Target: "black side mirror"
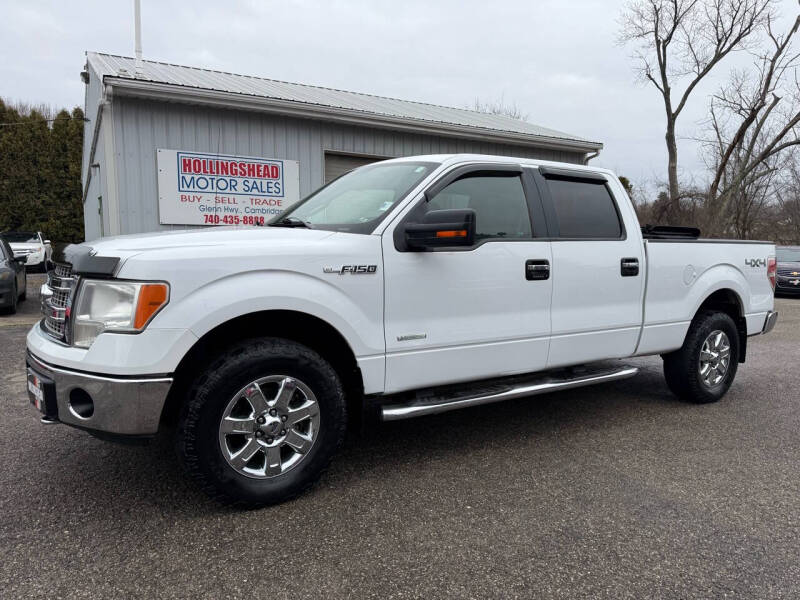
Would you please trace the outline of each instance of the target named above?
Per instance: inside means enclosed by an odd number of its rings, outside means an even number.
[[[448,209],[446,210],[437,210],[426,212],[419,223],[407,223],[404,229],[406,245],[411,250],[422,251],[440,247],[457,247],[470,246],[474,244],[476,225],[476,215],[473,209]]]

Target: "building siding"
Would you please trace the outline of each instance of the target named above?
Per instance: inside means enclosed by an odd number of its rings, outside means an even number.
[[[112,114],[119,230],[121,234],[184,228],[188,225],[159,225],[156,152],[158,148],[296,160],[300,162],[300,196],[305,196],[324,183],[324,155],[325,151],[390,157],[443,153],[479,153],[581,163],[585,154],[468,140],[330,123],[318,120],[289,118],[269,114],[154,101],[125,97],[113,98]],[[87,239],[100,236],[100,230],[89,230],[90,223],[87,215]],[[118,233],[106,227],[105,234]],[[105,213],[109,212],[104,198]]]

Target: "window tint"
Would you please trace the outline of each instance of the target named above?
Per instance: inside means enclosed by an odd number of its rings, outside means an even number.
[[[601,184],[548,178],[547,182],[553,202],[560,232],[561,238],[620,238],[622,231],[618,215],[613,200],[607,187]]]
[[[476,214],[476,240],[491,238],[503,238],[508,239],[532,237],[531,223],[526,200],[520,177],[504,175],[495,176],[483,174],[479,176],[468,176],[451,183],[432,198],[428,204],[428,210],[455,209],[473,209]]]

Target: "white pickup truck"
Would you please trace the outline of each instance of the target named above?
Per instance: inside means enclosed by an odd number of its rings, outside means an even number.
[[[690,230],[663,228],[640,229],[634,209],[616,176],[604,169],[491,156],[439,155],[396,159],[362,167],[328,184],[264,227],[194,230],[110,238],[68,247],[43,288],[44,319],[27,336],[28,391],[44,422],[68,424],[107,438],[152,437],[170,415],[177,419],[177,449],[188,472],[210,494],[222,501],[252,507],[281,501],[300,493],[319,477],[341,443],[348,425],[370,413],[394,420],[629,377],[637,370],[614,359],[659,354],[670,390],[690,402],[713,402],[724,396],[745,356],[748,336],[766,333],[774,326],[775,247],[770,243],[696,239]]]

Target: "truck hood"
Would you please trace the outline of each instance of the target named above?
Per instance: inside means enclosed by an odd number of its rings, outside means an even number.
[[[116,236],[68,246],[55,252],[53,262],[65,262],[73,264],[78,272],[88,272],[107,274],[106,269],[116,270],[132,257],[142,255],[166,256],[179,253],[201,257],[218,255],[223,248],[226,253],[235,249],[243,254],[259,254],[264,252],[299,253],[311,245],[337,234],[330,231],[301,228],[271,227],[222,227],[203,229],[169,231],[156,233]],[[101,270],[95,270],[99,264],[105,265]]]
[[[796,271],[800,272],[800,262],[793,262],[786,261],[777,263],[777,268],[781,270],[785,270]]]
[[[202,229],[168,231],[148,234],[125,235],[105,238],[88,243],[99,255],[130,254],[153,250],[163,250],[173,248],[197,247],[197,248],[221,246],[272,243],[282,244],[293,243],[307,243],[320,240],[333,235],[334,232],[322,230],[311,230],[303,228],[273,227],[268,226],[247,228],[237,227],[222,227]]]
[[[39,243],[9,243],[11,249],[16,252],[25,251],[37,251],[43,249],[43,244]]]
[[[91,248],[93,254],[100,256],[115,256],[123,259],[142,252],[175,248],[209,248],[212,252],[214,247],[235,245],[248,246],[255,243],[259,244],[272,243],[281,245],[292,244],[305,244],[325,239],[335,232],[320,230],[311,230],[303,228],[265,227],[242,228],[238,227],[218,227],[208,229],[178,230],[146,234],[125,235],[109,237],[80,244]]]

